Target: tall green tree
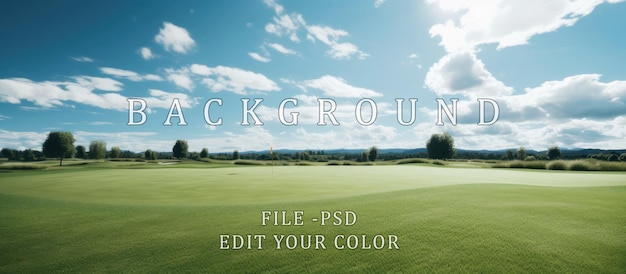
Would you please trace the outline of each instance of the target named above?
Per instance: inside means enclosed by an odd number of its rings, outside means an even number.
[[[518,150],[517,151],[517,159],[520,160],[526,160],[527,155],[526,150],[523,146],[521,148],[520,146]]]
[[[146,160],[157,160],[158,158],[158,152],[157,152],[149,149],[145,151],[144,156]]]
[[[369,150],[368,153],[368,157],[369,161],[376,161],[377,158],[379,153],[377,148],[376,146],[372,146]]]
[[[121,149],[118,147],[112,147],[111,150],[111,156],[109,157],[114,158],[119,158],[121,154]]]
[[[42,151],[46,157],[56,158],[60,158],[60,166],[62,166],[62,162],[64,158],[69,157],[75,152],[74,145],[75,140],[71,132],[49,132],[48,136],[42,146]]]
[[[80,145],[79,145],[75,147],[76,151],[75,157],[78,158],[82,158],[82,159],[86,158],[86,148],[84,146]]]
[[[102,141],[93,141],[90,143],[89,150],[89,157],[98,161],[98,160],[103,159],[106,157],[106,142]]]
[[[209,152],[207,148],[203,148],[200,153],[200,158],[208,158],[209,156]]]
[[[443,133],[441,134],[433,134],[426,144],[427,153],[429,158],[434,159],[442,159],[444,160],[453,158],[455,154],[454,141],[451,135],[447,133]]]
[[[367,151],[363,152],[362,152],[359,158],[359,161],[362,162],[367,162],[369,160],[369,156]]]
[[[240,157],[238,150],[234,150],[232,156],[233,160],[237,160],[241,158]]]
[[[188,144],[186,140],[177,140],[172,150],[173,152],[173,156],[179,159],[187,158],[188,152]]]
[[[515,157],[514,158],[515,154],[514,156],[515,152],[512,150],[510,149],[506,151],[506,159],[509,160],[513,160]]]
[[[7,148],[3,148],[0,153],[1,155],[9,160],[12,160],[13,158],[13,151],[11,149]]]
[[[548,159],[553,160],[557,159],[561,157],[561,151],[557,146],[553,146],[548,149],[547,154]]]

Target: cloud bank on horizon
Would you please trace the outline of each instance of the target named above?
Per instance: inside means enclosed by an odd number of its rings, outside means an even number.
[[[138,152],[149,149],[169,152],[176,139],[187,139],[193,152],[206,147],[212,152],[237,150],[306,149],[364,148],[374,145],[383,148],[422,148],[431,134],[447,131],[455,138],[456,146],[463,149],[545,148],[556,145],[567,148],[623,149],[626,136],[626,54],[621,48],[626,39],[623,33],[625,3],[614,0],[576,1],[562,0],[540,1],[504,0],[474,1],[432,0],[417,2],[375,0],[370,3],[312,3],[266,0],[239,5],[229,0],[222,3],[159,3],[150,8],[121,1],[112,4],[67,2],[47,3],[34,7],[15,2],[0,11],[0,24],[5,42],[0,47],[0,147],[40,149],[49,130],[73,131],[78,144],[87,145],[93,140],[105,140],[111,146]],[[458,125],[435,126],[438,108],[434,98],[458,99]],[[492,126],[478,126],[478,98],[491,98],[500,104],[500,119]],[[398,124],[395,98],[418,98],[416,122],[408,127]],[[361,126],[355,119],[355,104],[364,97],[376,101],[378,118],[372,126]],[[331,98],[338,103],[334,113],[341,126],[318,126],[318,98]],[[141,126],[128,126],[128,98],[143,98],[147,104],[147,122]],[[264,126],[243,126],[241,98],[264,98],[256,111]],[[296,98],[299,104],[288,109],[300,113],[298,126],[286,126],[279,122],[278,104],[286,98]],[[188,126],[163,125],[174,98],[180,101]],[[212,106],[210,115],[223,118],[223,125],[208,125],[203,118],[204,104],[213,97],[223,99],[223,106]],[[362,107],[364,117],[372,117],[368,108]],[[410,117],[407,106],[401,114]]]

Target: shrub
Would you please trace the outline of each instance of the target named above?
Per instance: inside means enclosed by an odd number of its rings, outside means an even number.
[[[525,161],[535,161],[536,160],[535,156],[527,156],[525,159]]]
[[[502,163],[497,163],[493,165],[492,164],[492,168],[509,168],[509,163],[508,163],[500,162]]]
[[[311,166],[311,163],[309,162],[298,162],[294,164],[297,166]]]
[[[591,170],[594,168],[592,164],[588,162],[580,160],[576,160],[578,161],[573,161],[569,163],[568,168],[569,170],[582,171],[586,171]]]
[[[0,170],[40,170],[47,169],[47,166],[42,165],[22,164],[13,164],[9,165],[0,165]]]
[[[352,162],[348,161],[344,161],[343,164],[344,166],[351,165],[352,165]]]
[[[398,161],[397,164],[409,164],[413,163],[424,164],[429,163],[429,161],[424,159],[416,158],[410,158],[408,159],[403,159]]]
[[[525,163],[521,161],[512,161],[511,163],[510,161],[509,167],[512,168],[525,168]]]
[[[532,169],[546,169],[546,162],[544,161],[530,161],[524,163],[525,167],[525,168]]]
[[[263,162],[255,161],[239,160],[238,160],[234,162],[234,164],[239,165],[263,165]]]
[[[327,165],[330,166],[336,166],[340,165],[340,163],[335,161],[330,161],[332,162],[328,162]]]
[[[598,165],[601,171],[626,171],[626,163],[614,162],[608,162],[600,161],[599,160]]]
[[[437,165],[444,166],[446,165],[445,162],[438,160],[434,160],[432,163],[432,164]]]
[[[563,161],[550,161],[546,166],[547,169],[552,170],[564,170],[567,168],[567,164]]]

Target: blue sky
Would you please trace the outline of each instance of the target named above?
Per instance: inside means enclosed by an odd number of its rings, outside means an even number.
[[[430,134],[448,131],[455,139],[458,149],[498,149],[522,147],[541,150],[548,147],[624,149],[626,134],[626,51],[622,50],[626,42],[626,4],[621,1],[530,1],[516,0],[464,1],[442,0],[410,1],[257,1],[16,1],[4,3],[0,18],[0,147],[40,149],[48,131],[72,131],[79,145],[88,145],[91,140],[106,140],[108,145],[139,152],[147,149],[170,151],[176,139],[187,139],[193,152],[206,147],[212,152],[239,150],[302,149],[363,148],[375,145],[381,148],[423,148]],[[445,126],[436,126],[437,98],[458,98],[458,123],[455,127],[444,117]],[[500,107],[500,119],[492,126],[478,126],[478,98],[493,98]],[[335,113],[340,126],[317,126],[317,98],[331,98],[338,104]],[[355,104],[365,97],[376,101],[378,119],[370,126],[359,125],[355,118]],[[143,98],[148,104],[146,124],[128,127],[128,98]],[[264,126],[242,126],[242,98],[264,98],[256,111]],[[286,98],[298,98],[298,106],[287,111],[300,111],[298,126],[287,126],[278,121],[278,104]],[[397,122],[396,98],[405,98],[404,118],[409,119],[408,98],[418,98],[415,123],[404,127]],[[173,98],[179,99],[187,125],[163,125]],[[204,104],[211,98],[222,98],[223,106],[212,105],[211,119],[223,118],[223,125],[209,127],[203,117]],[[363,115],[366,120],[371,114],[365,104]]]

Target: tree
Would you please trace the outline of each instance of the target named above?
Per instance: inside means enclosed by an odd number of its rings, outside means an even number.
[[[179,160],[183,158],[187,158],[188,150],[188,145],[186,140],[177,140],[174,146],[173,147],[173,156],[179,159]]]
[[[241,158],[240,157],[238,150],[234,150],[232,156],[233,160],[237,160]]]
[[[369,160],[369,156],[367,151],[363,151],[365,152],[362,152],[359,158],[359,162],[367,162]]]
[[[157,160],[158,158],[158,152],[157,152],[149,149],[145,151],[144,155],[146,160]]]
[[[111,156],[109,157],[114,158],[119,158],[121,154],[121,149],[118,147],[112,147],[111,150]]]
[[[84,146],[80,145],[75,148],[76,149],[76,153],[75,157],[78,158],[82,158],[82,159],[86,158],[86,148]]]
[[[8,160],[12,160],[13,158],[13,151],[11,149],[7,148],[3,148],[0,153],[4,157],[8,159]]]
[[[373,146],[369,149],[368,154],[368,160],[371,161],[375,161],[377,159],[378,155],[378,150],[376,146]]]
[[[548,149],[547,154],[548,159],[551,160],[557,159],[561,157],[561,151],[557,146],[553,146]]]
[[[35,160],[35,156],[32,150],[31,149],[27,149],[23,151],[23,160],[26,161],[33,161]]]
[[[74,152],[74,144],[75,140],[71,132],[50,132],[42,147],[43,152],[46,157],[56,158],[60,158],[60,166],[62,166],[62,162],[65,157],[70,157]]]
[[[209,152],[207,148],[203,148],[200,153],[200,158],[208,158],[209,156]]]
[[[454,145],[454,141],[451,135],[447,133],[443,133],[441,134],[433,134],[426,144],[427,153],[429,158],[434,159],[450,159],[454,156],[455,152]]]
[[[522,147],[518,148],[517,153],[517,159],[520,160],[525,160],[527,156],[527,154],[525,149],[522,145]]]
[[[623,154],[620,154],[619,160],[622,161],[626,161],[626,153],[621,153]]]
[[[102,141],[93,141],[90,143],[89,150],[89,157],[96,160],[103,159],[106,157],[106,142]]]
[[[513,160],[515,158],[514,155],[514,151],[510,149],[506,151],[506,159],[509,160]]]

